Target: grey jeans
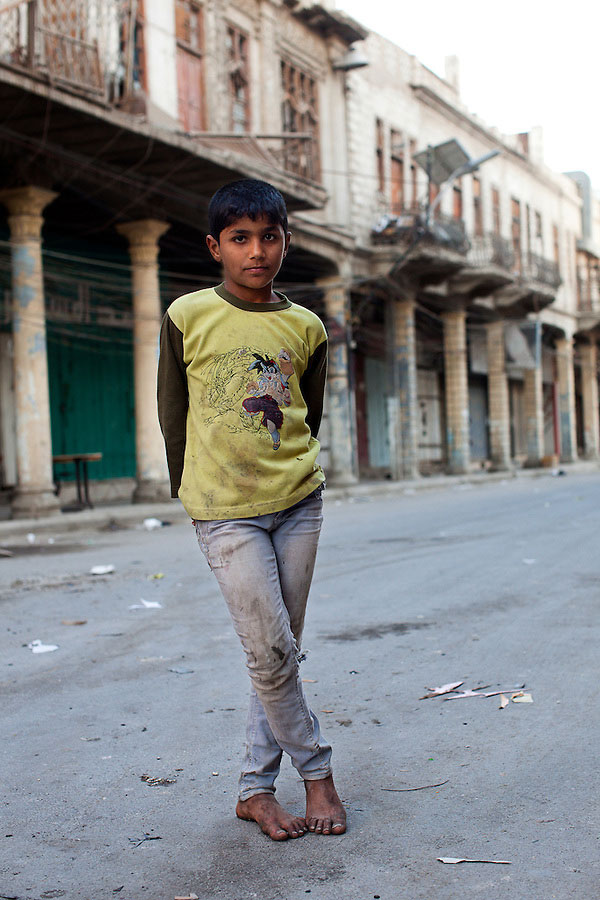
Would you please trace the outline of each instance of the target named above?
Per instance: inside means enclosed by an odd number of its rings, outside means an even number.
[[[239,797],[244,800],[258,793],[274,792],[283,750],[288,754],[301,777],[306,780],[319,780],[330,775],[331,747],[322,739],[317,718],[308,706],[299,674],[300,649],[307,599],[312,577],[322,519],[322,501],[319,490],[293,506],[280,512],[249,518],[195,521],[200,546],[219,584],[245,653],[251,688],[245,757],[239,784]]]

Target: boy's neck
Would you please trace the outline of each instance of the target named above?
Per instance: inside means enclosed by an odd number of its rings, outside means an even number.
[[[223,283],[226,290],[237,298],[246,302],[259,303],[280,302],[281,298],[273,291],[273,281],[263,287],[256,289],[233,283],[226,277]]]

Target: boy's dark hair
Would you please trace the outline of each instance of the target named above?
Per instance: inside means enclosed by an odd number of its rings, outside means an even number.
[[[218,242],[222,231],[237,220],[248,216],[253,222],[265,215],[270,224],[281,225],[286,234],[288,229],[287,209],[282,194],[268,182],[252,179],[244,179],[224,185],[216,191],[209,203],[208,213],[210,233]]]

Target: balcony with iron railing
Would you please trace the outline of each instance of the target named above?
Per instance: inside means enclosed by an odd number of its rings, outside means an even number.
[[[399,215],[383,215],[371,231],[371,242],[376,245],[398,244],[407,247],[422,245],[435,246],[465,255],[468,251],[470,246],[463,220],[437,212],[431,218],[424,207],[405,208]]]
[[[521,274],[522,279],[528,281],[536,281],[542,284],[555,289],[559,287],[562,281],[558,264],[539,255],[532,252],[526,254],[523,264]]]
[[[0,0],[0,67],[7,67],[60,87],[106,102],[122,97],[133,78],[134,55],[128,35],[135,32],[135,22],[132,17],[135,5],[125,0],[84,0],[78,3],[70,0]]]
[[[494,266],[512,273],[514,268],[515,255],[510,241],[495,233],[487,233],[489,234],[473,236],[470,240],[471,245],[467,256],[470,263],[480,266]]]

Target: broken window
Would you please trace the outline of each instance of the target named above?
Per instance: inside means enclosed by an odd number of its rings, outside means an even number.
[[[249,131],[250,121],[250,96],[248,50],[248,36],[233,26],[227,28],[226,44],[228,63],[228,72],[230,107],[230,124],[231,130],[237,133],[243,133]]]
[[[282,109],[282,130],[287,133],[297,132],[310,136],[306,139],[286,140],[284,150],[284,166],[290,171],[307,178],[318,180],[320,176],[319,144],[318,91],[316,79],[298,67],[282,59],[281,64]]]

